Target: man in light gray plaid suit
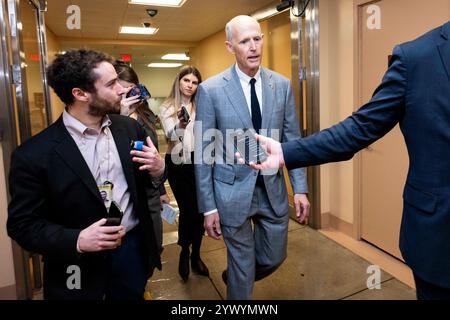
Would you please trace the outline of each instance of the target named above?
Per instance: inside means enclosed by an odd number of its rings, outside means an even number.
[[[205,217],[204,225],[209,236],[218,239],[223,235],[227,248],[228,269],[221,276],[227,284],[227,299],[251,299],[254,282],[268,276],[278,268],[286,257],[287,251],[288,211],[288,200],[283,172],[280,170],[270,175],[263,175],[247,166],[234,164],[234,147],[227,148],[230,144],[230,129],[249,128],[276,138],[282,142],[294,140],[300,137],[299,124],[295,110],[295,104],[289,79],[260,66],[262,57],[263,37],[259,23],[249,16],[236,16],[226,26],[226,46],[230,53],[235,54],[236,63],[228,69],[202,83],[199,87],[197,95],[196,142],[196,180],[199,208]],[[290,181],[293,187],[295,208],[298,220],[303,222],[309,214],[309,203],[307,197],[307,183],[304,169],[289,170]],[[207,138],[211,136],[211,129],[215,129],[214,140]],[[211,143],[214,147],[214,153],[210,152]]]

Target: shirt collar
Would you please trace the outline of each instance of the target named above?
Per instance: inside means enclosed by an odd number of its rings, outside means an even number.
[[[86,126],[81,122],[77,119],[68,113],[66,109],[64,109],[63,114],[63,121],[66,127],[69,131],[69,132],[73,132],[81,136],[85,134],[88,131],[93,131],[97,133],[98,135],[98,131],[96,129],[90,128]],[[105,115],[103,118],[100,132],[102,132],[105,128],[110,126],[111,125],[111,121],[108,115]]]
[[[241,81],[249,84],[252,77],[249,76],[240,70],[236,62],[235,67],[235,69],[237,73],[239,78]],[[260,67],[259,67],[257,72],[253,78],[255,78],[257,82],[259,81],[261,77],[260,72]]]

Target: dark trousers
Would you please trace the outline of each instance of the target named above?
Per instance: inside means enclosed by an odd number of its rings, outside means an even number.
[[[179,236],[178,243],[181,247],[192,245],[194,250],[199,249],[204,232],[203,221],[204,223],[203,215],[199,213],[197,202],[194,167],[194,164],[174,164],[170,154],[166,154],[165,160],[168,167],[168,180],[180,210],[178,236]]]
[[[112,252],[111,256],[112,260],[111,272],[106,290],[105,297],[106,300],[143,300],[143,296],[147,282],[149,271],[149,260],[144,240],[138,225],[126,234],[120,246]]]
[[[72,270],[70,274],[66,271],[69,266],[63,262],[47,261],[44,262],[44,300],[143,300],[143,296],[149,273],[149,255],[139,225],[127,233],[122,239],[122,243],[118,248],[95,253],[83,253],[81,259],[75,263],[68,262],[69,264],[79,268],[80,288],[69,288],[68,283],[74,282],[69,279],[74,274]]]
[[[450,288],[445,288],[437,286],[428,282],[424,280],[419,277],[414,273],[414,278],[416,286],[416,294],[418,300],[450,300]]]

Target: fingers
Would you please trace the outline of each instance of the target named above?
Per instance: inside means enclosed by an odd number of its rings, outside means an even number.
[[[102,250],[114,249],[121,245],[122,241],[122,239],[126,234],[124,226],[115,226],[111,227],[101,227],[100,232],[101,232],[98,236],[97,241],[97,245],[101,251]]]
[[[212,224],[210,225],[209,225],[205,223],[204,227],[208,235],[209,236],[215,239],[217,239],[215,234],[214,229]]]
[[[216,230],[212,227],[210,228],[206,228],[207,234],[214,239],[219,240],[221,237],[221,233],[216,232]],[[220,227],[219,228],[220,230]]]
[[[300,206],[301,207],[300,210],[301,211],[299,216],[297,216],[299,222],[302,223],[306,223],[307,220],[309,216],[310,210],[310,206],[309,202],[305,203],[301,203]]]
[[[156,149],[150,150],[152,149],[145,151],[140,151],[134,150],[129,153],[134,156],[133,159],[133,161],[141,163],[147,163],[146,159],[147,160],[151,160],[152,159],[159,158],[159,154]]]
[[[294,203],[296,215],[297,220],[301,221],[302,217],[302,210],[300,201],[294,201]]]
[[[148,147],[151,148],[156,149],[151,139],[149,139],[151,138],[147,136],[146,140],[147,144]]]
[[[124,98],[128,92],[134,87],[132,86],[128,86],[130,87],[123,87],[123,90],[121,92],[122,95],[124,95]]]
[[[91,252],[105,250],[109,249],[113,249],[117,247],[121,244],[121,240],[125,234],[125,226],[104,226],[107,220],[103,218],[93,224],[80,232],[78,240],[79,248],[85,252]]]
[[[147,145],[143,145],[142,150],[142,151],[137,150],[133,150],[129,153],[134,156],[133,161],[142,163],[146,163],[145,159],[159,158],[159,153],[155,146],[149,136],[148,138],[147,136],[146,141]]]
[[[106,223],[107,219],[105,218],[103,218],[99,220],[90,226],[96,227],[99,226],[103,226]]]
[[[310,205],[309,203],[303,206],[303,218],[302,222],[306,222],[309,216],[310,212]]]
[[[122,104],[130,106],[131,105],[141,102],[141,98],[138,96],[130,96],[132,97],[124,98],[121,101]]]
[[[220,239],[220,238],[222,234],[220,226],[220,219],[218,213],[213,213],[213,214],[206,216],[205,217],[204,223],[204,227],[207,232],[209,236],[217,240]]]
[[[124,237],[126,233],[124,232],[117,232],[113,233],[101,233],[98,238],[98,240],[103,241],[115,241],[120,239]]]
[[[260,145],[265,146],[267,144],[268,138],[262,135],[255,133],[255,138],[259,143],[260,141]]]
[[[100,228],[100,231],[103,233],[107,234],[111,234],[124,233],[125,229],[125,227],[121,225],[119,226],[104,226]],[[106,219],[104,219],[105,221],[106,223]]]
[[[121,241],[122,240],[118,239],[114,241],[100,241],[98,244],[98,249],[101,250],[107,250],[114,249],[121,245]]]
[[[262,164],[250,163],[250,167],[255,170],[261,170],[263,169],[263,165]]]
[[[138,96],[134,96],[126,98],[126,94],[124,94],[122,99],[120,103],[121,108],[120,113],[121,115],[128,116],[133,113],[136,109],[142,102],[142,101]]]
[[[235,156],[237,159],[239,164],[245,164],[245,161],[242,157],[238,151],[237,153],[236,151]]]
[[[164,203],[169,204],[170,202],[170,198],[166,195],[168,194],[163,194],[165,195],[161,195],[160,197],[160,201],[161,207]]]
[[[160,167],[160,159],[159,154],[158,156],[142,157],[134,157],[133,156],[132,161],[143,165],[138,168],[141,170],[145,170],[149,169],[151,170],[155,169],[155,166]]]
[[[270,138],[257,134],[255,134],[255,137],[261,147],[266,153],[270,154],[272,150],[270,142]]]
[[[155,147],[153,143],[149,137],[147,137],[146,140],[147,145],[143,145],[142,151],[134,150],[130,151],[130,154],[133,155],[132,161],[142,164],[139,168],[139,170],[144,171],[144,170],[149,171],[151,175],[154,174],[159,174],[161,170],[164,170],[164,161],[159,154],[158,150]]]
[[[219,239],[220,238],[222,234],[220,224],[219,220],[218,222],[217,220],[214,224],[213,229],[215,233],[216,237],[216,239]]]

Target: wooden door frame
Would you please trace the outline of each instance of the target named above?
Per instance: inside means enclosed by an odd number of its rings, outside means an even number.
[[[356,111],[364,102],[362,98],[362,37],[361,31],[365,20],[362,16],[364,13],[361,7],[382,1],[380,0],[354,0],[353,20],[354,22],[353,34],[354,44],[354,66],[353,70],[354,74],[354,87],[353,89],[354,95],[353,99],[354,103],[354,111]],[[353,238],[357,240],[362,240],[362,207],[363,203],[362,194],[362,188],[363,184],[362,177],[362,155],[360,151],[354,156],[353,167],[353,205],[354,211],[352,234]]]

